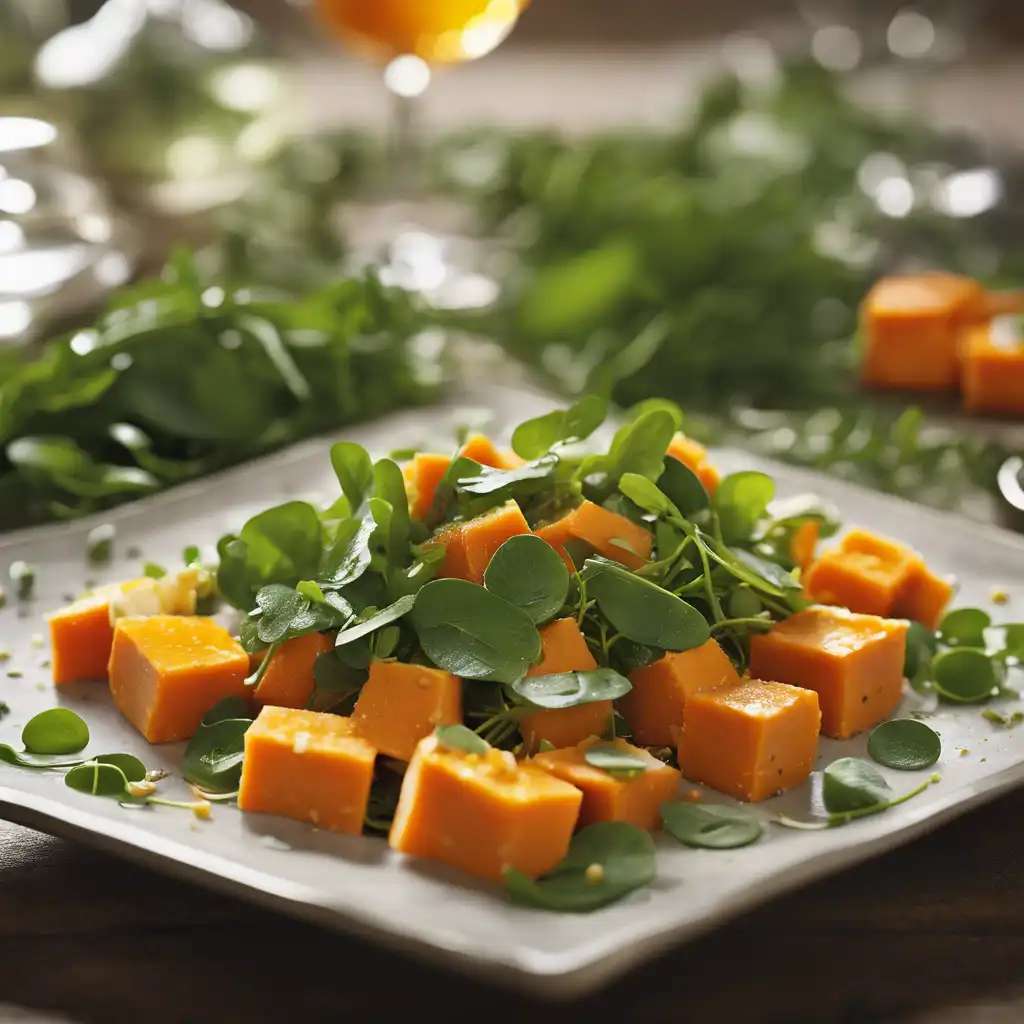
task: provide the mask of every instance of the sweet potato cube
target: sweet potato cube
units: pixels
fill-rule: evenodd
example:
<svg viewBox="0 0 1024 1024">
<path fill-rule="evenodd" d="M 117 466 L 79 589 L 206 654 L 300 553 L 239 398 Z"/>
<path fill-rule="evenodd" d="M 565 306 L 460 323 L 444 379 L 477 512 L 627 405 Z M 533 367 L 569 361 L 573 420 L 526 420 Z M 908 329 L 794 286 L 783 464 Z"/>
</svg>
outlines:
<svg viewBox="0 0 1024 1024">
<path fill-rule="evenodd" d="M 817 754 L 820 716 L 817 694 L 811 690 L 754 679 L 744 679 L 733 684 L 693 695 L 688 703 L 686 720 L 679 741 L 678 760 L 682 774 L 691 781 L 700 782 L 743 801 L 756 802 L 803 783 L 812 771 Z"/>
<path fill-rule="evenodd" d="M 950 274 L 931 273 L 922 275 L 884 278 L 873 287 L 863 301 L 860 314 L 861 332 L 865 349 L 862 366 L 862 379 L 870 386 L 906 389 L 951 389 L 957 387 L 960 380 L 959 346 L 962 332 L 975 319 L 984 299 L 980 284 L 968 278 Z"/>
<path fill-rule="evenodd" d="M 122 618 L 116 623 L 109 667 L 109 682 L 114 704 L 150 743 L 181 741 L 192 736 L 206 712 L 222 699 L 231 696 L 248 697 L 245 681 L 249 668 L 249 658 L 238 642 L 219 623 L 209 618 L 188 616 L 157 615 L 145 618 Z"/>
<path fill-rule="evenodd" d="M 806 572 L 814 560 L 821 527 L 818 522 L 812 520 L 802 523 L 793 534 L 790 544 L 790 552 L 792 560 L 802 573 Z"/>
<path fill-rule="evenodd" d="M 708 451 L 703 445 L 678 431 L 672 439 L 666 454 L 676 459 L 688 467 L 699 479 L 709 495 L 713 495 L 720 481 L 720 475 L 718 471 L 708 460 Z"/>
<path fill-rule="evenodd" d="M 886 719 L 901 701 L 907 622 L 853 613 L 841 608 L 812 607 L 774 625 L 768 633 L 751 637 L 750 674 L 811 689 L 818 693 L 822 717 L 821 730 L 825 736 L 844 739 L 871 727 Z"/>
<path fill-rule="evenodd" d="M 619 710 L 631 727 L 634 739 L 643 746 L 676 746 L 688 702 L 694 694 L 736 682 L 739 677 L 731 661 L 713 637 L 697 648 L 682 652 L 669 652 L 661 659 L 629 674 L 633 689 L 619 700 Z"/>
<path fill-rule="evenodd" d="M 891 614 L 898 598 L 911 579 L 915 566 L 915 558 L 904 552 L 877 552 L 839 549 L 824 552 L 809 568 L 804 578 L 804 589 L 808 596 L 817 603 L 840 606 L 856 612 L 884 617 Z"/>
<path fill-rule="evenodd" d="M 969 332 L 965 341 L 963 353 L 964 364 L 962 389 L 964 408 L 971 413 L 998 414 L 1024 418 L 1024 341 L 1017 317 L 996 319 L 990 326 L 978 327 Z"/>
<path fill-rule="evenodd" d="M 487 437 L 481 434 L 476 434 L 469 437 L 459 451 L 458 455 L 472 460 L 484 466 L 501 470 L 507 470 L 515 467 L 515 463 L 511 462 L 505 454 L 499 451 Z"/>
<path fill-rule="evenodd" d="M 554 521 L 537 527 L 533 532 L 556 550 L 571 573 L 576 573 L 576 567 L 565 546 L 570 541 L 575 539 L 569 529 L 571 522 L 571 512 Z"/>
<path fill-rule="evenodd" d="M 433 503 L 436 489 L 451 464 L 450 456 L 434 453 L 417 453 L 410 462 L 403 467 L 403 476 L 405 480 L 410 512 L 413 517 L 421 519 L 428 513 Z"/>
<path fill-rule="evenodd" d="M 55 685 L 61 685 L 81 680 L 106 678 L 114 636 L 109 597 L 98 595 L 81 599 L 49 616 L 48 620 L 52 653 L 52 677 Z"/>
<path fill-rule="evenodd" d="M 237 803 L 243 811 L 268 813 L 310 823 L 326 830 L 356 835 L 362 832 L 372 783 L 376 752 L 370 744 L 354 735 L 351 720 L 334 714 L 266 706 L 246 733 L 242 774 Z"/>
<path fill-rule="evenodd" d="M 376 661 L 371 664 L 368 678 L 361 691 L 351 717 L 354 731 L 383 754 L 406 761 L 411 759 L 420 740 L 431 734 L 436 726 L 462 723 L 460 678 L 445 671 L 425 666 L 391 661 Z"/>
<path fill-rule="evenodd" d="M 503 543 L 513 536 L 531 533 L 529 526 L 515 501 L 509 501 L 505 505 L 470 520 L 454 524 L 437 535 L 436 542 L 446 546 L 446 556 L 439 577 L 458 578 L 481 584 L 487 566 L 494 554 Z"/>
<path fill-rule="evenodd" d="M 580 827 L 601 821 L 626 821 L 648 831 L 660 828 L 659 807 L 675 796 L 681 776 L 679 771 L 655 758 L 645 750 L 618 739 L 608 742 L 591 739 L 569 748 L 546 752 L 532 758 L 530 763 L 575 786 L 583 792 L 583 799 L 578 823 Z M 642 773 L 628 777 L 618 777 L 587 762 L 585 753 L 596 744 L 602 747 L 611 747 L 644 763 L 646 767 Z"/>
<path fill-rule="evenodd" d="M 853 529 L 842 540 L 839 550 L 865 553 L 876 556 L 886 563 L 896 565 L 903 559 L 909 559 L 911 564 L 909 572 L 897 592 L 888 613 L 894 617 L 911 619 L 922 623 L 930 629 L 936 628 L 953 594 L 952 584 L 932 574 L 919 555 L 905 546 L 861 529 Z M 854 607 L 853 611 L 865 611 Z"/>
<path fill-rule="evenodd" d="M 564 517 L 563 528 L 569 537 L 583 542 L 607 558 L 617 561 L 631 569 L 636 569 L 643 565 L 650 556 L 653 546 L 653 536 L 650 531 L 625 517 L 592 502 L 586 500 Z"/>
<path fill-rule="evenodd" d="M 484 756 L 444 748 L 433 735 L 421 741 L 406 772 L 389 838 L 390 846 L 400 852 L 439 861 L 486 880 L 498 882 L 507 866 L 533 877 L 549 872 L 566 854 L 583 799 L 580 790 L 533 766 L 519 765 L 509 752 L 491 749 Z"/>
<path fill-rule="evenodd" d="M 314 632 L 289 639 L 275 651 L 255 691 L 254 698 L 258 704 L 289 708 L 304 708 L 315 689 L 314 665 L 318 655 L 333 649 L 333 637 Z"/>
<path fill-rule="evenodd" d="M 589 737 L 602 735 L 607 727 L 612 710 L 612 701 L 604 700 L 562 709 L 546 709 L 526 715 L 520 720 L 520 731 L 523 737 L 525 749 L 529 752 L 537 750 L 542 739 L 557 747 L 570 747 Z M 597 664 L 574 618 L 562 618 L 540 629 L 543 653 L 541 661 L 531 667 L 526 676 L 534 676 L 595 669 Z"/>
</svg>

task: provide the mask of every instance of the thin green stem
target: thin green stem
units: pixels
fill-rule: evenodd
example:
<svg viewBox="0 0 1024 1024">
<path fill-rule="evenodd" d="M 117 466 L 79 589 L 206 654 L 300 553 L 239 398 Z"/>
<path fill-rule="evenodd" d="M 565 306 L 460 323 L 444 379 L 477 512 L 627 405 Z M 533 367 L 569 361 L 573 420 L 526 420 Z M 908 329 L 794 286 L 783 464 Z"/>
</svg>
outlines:
<svg viewBox="0 0 1024 1024">
<path fill-rule="evenodd" d="M 747 617 L 743 618 L 724 619 L 714 624 L 710 627 L 711 634 L 728 629 L 733 629 L 739 626 L 747 626 L 758 627 L 762 629 L 767 630 L 771 628 L 774 623 L 770 620 L 759 617 Z"/>
<path fill-rule="evenodd" d="M 264 657 L 254 673 L 245 679 L 245 684 L 248 687 L 257 687 L 262 680 L 273 657 L 281 645 L 280 641 L 270 645 L 266 652 Z"/>
</svg>

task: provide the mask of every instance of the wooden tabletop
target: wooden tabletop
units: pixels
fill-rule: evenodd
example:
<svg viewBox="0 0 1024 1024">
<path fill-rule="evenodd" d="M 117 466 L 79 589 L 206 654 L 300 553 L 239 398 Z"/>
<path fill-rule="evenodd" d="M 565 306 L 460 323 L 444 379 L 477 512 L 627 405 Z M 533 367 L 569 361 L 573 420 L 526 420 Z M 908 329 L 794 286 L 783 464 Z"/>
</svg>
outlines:
<svg viewBox="0 0 1024 1024">
<path fill-rule="evenodd" d="M 999 1024 L 1024 1019 L 1024 792 L 1001 799 L 910 845 L 753 912 L 692 945 L 676 948 L 589 1001 L 563 1006 L 539 1004 L 426 967 L 370 945 L 216 895 L 77 845 L 0 823 L 0 1021 L 157 1024 L 283 1020 L 299 1013 L 305 1019 L 388 1022 L 408 1019 L 555 1022 L 601 1019 L 729 1024 Z"/>
</svg>

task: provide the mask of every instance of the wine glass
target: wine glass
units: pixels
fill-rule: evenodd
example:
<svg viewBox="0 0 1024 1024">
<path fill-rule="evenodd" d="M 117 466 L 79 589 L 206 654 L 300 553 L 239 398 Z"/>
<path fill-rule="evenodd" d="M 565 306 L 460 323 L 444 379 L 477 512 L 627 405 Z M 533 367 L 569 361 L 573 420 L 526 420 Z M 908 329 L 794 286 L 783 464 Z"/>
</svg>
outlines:
<svg viewBox="0 0 1024 1024">
<path fill-rule="evenodd" d="M 530 0 L 315 0 L 317 13 L 327 28 L 347 45 L 383 65 L 383 81 L 393 105 L 387 180 L 380 183 L 380 198 L 384 200 L 383 220 L 369 226 L 370 241 L 363 243 L 362 262 L 378 262 L 383 281 L 418 292 L 437 305 L 463 307 L 488 304 L 498 289 L 492 280 L 464 268 L 468 261 L 452 255 L 458 248 L 467 249 L 467 242 L 400 221 L 410 215 L 413 204 L 420 203 L 419 215 L 422 219 L 423 178 L 418 117 L 422 98 L 438 65 L 453 65 L 478 59 L 493 51 L 509 35 Z"/>
</svg>

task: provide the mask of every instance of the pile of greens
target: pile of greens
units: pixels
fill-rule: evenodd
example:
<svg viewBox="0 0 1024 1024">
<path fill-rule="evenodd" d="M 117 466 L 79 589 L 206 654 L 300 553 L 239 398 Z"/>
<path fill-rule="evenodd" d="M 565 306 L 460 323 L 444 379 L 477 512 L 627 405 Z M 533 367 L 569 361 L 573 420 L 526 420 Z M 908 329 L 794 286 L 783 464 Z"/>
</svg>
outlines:
<svg viewBox="0 0 1024 1024">
<path fill-rule="evenodd" d="M 36 358 L 10 366 L 0 380 L 0 529 L 83 515 L 210 473 L 312 435 L 434 399 L 445 378 L 444 354 L 415 344 L 424 316 L 409 294 L 383 287 L 374 275 L 342 279 L 304 295 L 242 283 L 227 273 L 213 274 L 185 252 L 174 255 L 160 277 L 122 290 L 92 328 L 74 331 L 50 342 Z"/>
</svg>

